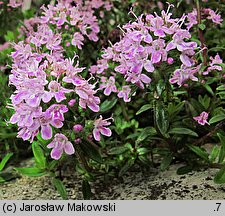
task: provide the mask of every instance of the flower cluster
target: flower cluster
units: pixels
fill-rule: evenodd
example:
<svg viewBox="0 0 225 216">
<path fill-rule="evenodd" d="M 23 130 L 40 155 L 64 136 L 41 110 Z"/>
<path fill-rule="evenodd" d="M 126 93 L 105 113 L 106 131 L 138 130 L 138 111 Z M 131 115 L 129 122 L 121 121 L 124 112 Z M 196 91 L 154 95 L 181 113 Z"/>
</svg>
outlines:
<svg viewBox="0 0 225 216">
<path fill-rule="evenodd" d="M 221 24 L 223 20 L 224 19 L 222 19 L 220 14 L 215 12 L 215 11 L 209 8 L 205 8 L 202 10 L 202 14 L 203 18 L 205 17 L 206 19 L 211 21 L 216 24 Z M 188 22 L 186 24 L 188 30 L 194 26 L 198 24 L 197 17 L 197 10 L 198 9 L 194 8 L 193 11 L 187 14 L 187 18 Z"/>
<path fill-rule="evenodd" d="M 74 148 L 67 135 L 72 128 L 68 127 L 66 116 L 76 115 L 68 110 L 80 107 L 85 111 L 88 108 L 94 112 L 99 112 L 100 98 L 96 95 L 97 91 L 94 84 L 91 82 L 93 78 L 87 80 L 81 75 L 85 68 L 79 66 L 78 56 L 75 54 L 73 59 L 65 58 L 63 45 L 65 41 L 57 29 L 65 23 L 74 22 L 74 26 L 77 25 L 90 39 L 95 40 L 98 27 L 95 19 L 87 14 L 77 6 L 73 6 L 67 1 L 65 2 L 59 2 L 56 7 L 49 5 L 47 9 L 43 7 L 45 15 L 41 17 L 42 21 L 38 23 L 36 18 L 37 29 L 31 27 L 25 40 L 13 45 L 14 50 L 11 55 L 13 61 L 11 73 L 9 77 L 9 83 L 15 87 L 15 91 L 11 97 L 12 107 L 15 111 L 9 122 L 18 125 L 19 129 L 18 136 L 24 140 L 30 140 L 31 143 L 39 133 L 44 140 L 50 140 L 54 137 L 53 141 L 46 147 L 53 148 L 51 155 L 52 158 L 58 160 L 64 152 L 69 155 L 74 153 Z M 101 118 L 93 121 L 94 136 L 98 142 L 101 138 L 95 134 L 99 132 L 109 137 L 111 130 L 105 127 L 111 123 L 109 123 Z M 99 7 L 103 6 L 103 1 L 98 0 L 92 3 L 90 8 Z M 79 124 L 73 129 L 78 132 L 82 130 Z M 49 22 L 56 24 L 57 28 L 51 27 Z M 92 34 L 84 29 L 93 28 Z M 75 34 L 79 33 L 74 29 Z M 71 117 L 69 117 L 68 121 L 71 121 Z"/>
<path fill-rule="evenodd" d="M 15 8 L 22 6 L 23 2 L 23 0 L 9 0 L 8 6 Z"/>
<path fill-rule="evenodd" d="M 97 0 L 93 1 L 90 0 L 86 1 L 78 0 L 74 1 L 70 0 L 60 0 L 55 6 L 51 5 L 46 6 L 42 6 L 43 13 L 40 19 L 40 23 L 45 24 L 54 25 L 60 30 L 64 29 L 68 32 L 67 45 L 68 46 L 71 44 L 79 49 L 81 49 L 84 43 L 85 36 L 90 40 L 95 41 L 99 40 L 97 35 L 100 30 L 97 17 L 94 14 L 95 10 L 102 8 L 106 10 L 110 10 L 112 5 L 111 5 L 110 1 Z M 104 16 L 103 9 L 100 14 L 102 17 Z"/>
<path fill-rule="evenodd" d="M 181 65 L 173 73 L 172 75 L 168 74 L 167 77 L 171 76 L 169 80 L 171 84 L 178 84 L 178 86 L 184 85 L 186 81 L 190 80 L 195 81 L 199 80 L 197 76 L 200 72 L 201 64 L 197 64 L 196 58 L 198 46 L 196 42 L 190 41 L 191 37 L 190 28 L 197 23 L 197 11 L 193 9 L 193 12 L 176 19 L 172 18 L 172 14 L 169 12 L 172 5 L 170 5 L 167 11 L 162 11 L 160 17 L 157 13 L 153 14 L 142 15 L 136 18 L 135 22 L 130 22 L 124 25 L 121 29 L 123 32 L 123 36 L 120 41 L 105 49 L 101 59 L 97 61 L 97 65 L 94 65 L 89 69 L 92 74 L 95 74 L 101 77 L 101 82 L 100 89 L 104 89 L 104 94 L 108 96 L 112 92 L 116 92 L 119 98 L 123 98 L 125 102 L 129 102 L 131 89 L 127 85 L 123 86 L 121 91 L 118 90 L 115 77 L 120 73 L 125 79 L 125 81 L 136 85 L 143 89 L 145 88 L 146 84 L 150 84 L 152 80 L 151 74 L 164 62 L 169 65 L 175 63 L 175 59 L 173 58 L 175 51 L 177 52 L 180 60 L 176 61 L 176 65 Z M 222 68 L 218 64 L 223 63 L 218 54 L 214 59 L 211 57 L 210 67 L 208 67 L 206 72 L 202 73 L 204 76 L 212 70 L 221 70 Z M 203 11 L 207 19 L 211 20 L 219 25 L 222 20 L 219 14 L 217 14 L 212 10 L 207 8 Z M 115 73 L 110 73 L 109 78 L 105 77 L 107 76 L 106 72 L 112 62 L 115 66 Z"/>
</svg>

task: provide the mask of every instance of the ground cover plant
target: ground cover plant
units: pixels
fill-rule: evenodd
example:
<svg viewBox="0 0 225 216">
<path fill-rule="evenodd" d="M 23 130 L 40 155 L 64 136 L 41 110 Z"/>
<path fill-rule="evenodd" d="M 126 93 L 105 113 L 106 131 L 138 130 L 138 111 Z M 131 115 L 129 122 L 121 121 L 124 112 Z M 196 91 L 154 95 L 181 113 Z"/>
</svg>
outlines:
<svg viewBox="0 0 225 216">
<path fill-rule="evenodd" d="M 2 160 L 0 167 L 0 172 L 12 156 L 12 149 L 17 155 L 18 145 L 24 144 L 23 151 L 31 151 L 35 161 L 35 166 L 27 168 L 15 167 L 16 171 L 22 175 L 35 176 L 49 175 L 61 196 L 67 198 L 66 189 L 62 182 L 63 176 L 60 172 L 67 166 L 79 173 L 83 181 L 82 186 L 84 199 L 91 198 L 90 182 L 98 175 L 109 176 L 121 176 L 136 165 L 144 172 L 156 166 L 164 172 L 173 162 L 181 162 L 187 164 L 176 171 L 178 175 L 210 166 L 219 170 L 213 180 L 217 183 L 225 183 L 225 142 L 224 121 L 225 117 L 224 100 L 225 91 L 224 54 L 224 43 L 223 34 L 225 30 L 223 18 L 224 5 L 219 2 L 201 1 L 152 1 L 151 3 L 142 1 L 102 1 L 62 0 L 37 2 L 33 5 L 25 5 L 26 1 L 0 1 L 2 15 L 9 10 L 18 16 L 17 29 L 3 29 L 1 60 L 1 80 L 3 88 L 1 92 L 3 100 L 1 104 L 1 142 Z M 210 151 L 205 148 L 206 143 L 212 143 Z M 0 174 L 0 181 L 5 182 L 4 173 Z M 17 160 L 22 160 L 20 155 Z"/>
</svg>

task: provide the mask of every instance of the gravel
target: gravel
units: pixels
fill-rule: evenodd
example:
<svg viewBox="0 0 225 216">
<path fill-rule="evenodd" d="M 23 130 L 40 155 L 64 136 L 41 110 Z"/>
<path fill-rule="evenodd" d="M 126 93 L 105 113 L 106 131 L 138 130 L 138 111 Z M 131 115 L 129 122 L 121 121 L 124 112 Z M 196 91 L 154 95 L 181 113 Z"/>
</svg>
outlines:
<svg viewBox="0 0 225 216">
<path fill-rule="evenodd" d="M 138 172 L 137 170 L 130 171 L 120 178 L 110 178 L 106 181 L 99 177 L 96 181 L 91 183 L 91 186 L 93 195 L 92 199 L 109 200 L 194 200 L 220 200 L 225 198 L 225 185 L 218 185 L 213 182 L 213 176 L 215 175 L 216 169 L 211 169 L 203 170 L 198 172 L 196 171 L 183 175 L 177 175 L 176 171 L 178 167 L 182 166 L 182 164 L 174 164 L 167 170 L 163 172 L 158 172 L 158 170 L 152 170 L 147 173 Z M 20 177 L 12 180 L 1 185 L 0 190 L 0 199 L 15 200 L 58 200 L 62 199 L 54 188 L 51 177 L 47 176 L 37 177 L 20 176 Z M 69 199 L 77 200 L 78 199 L 83 199 L 81 191 L 81 177 L 76 173 L 67 172 L 62 174 L 64 177 L 63 182 L 67 190 Z"/>
</svg>

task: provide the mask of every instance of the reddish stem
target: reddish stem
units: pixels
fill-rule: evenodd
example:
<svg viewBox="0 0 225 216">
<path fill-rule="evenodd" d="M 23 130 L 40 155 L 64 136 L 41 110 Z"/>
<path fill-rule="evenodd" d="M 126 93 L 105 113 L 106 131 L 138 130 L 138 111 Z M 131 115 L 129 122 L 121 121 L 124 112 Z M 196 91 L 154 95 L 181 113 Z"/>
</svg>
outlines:
<svg viewBox="0 0 225 216">
<path fill-rule="evenodd" d="M 201 49 L 203 49 L 203 62 L 206 67 L 207 65 L 207 48 L 205 44 L 205 40 L 203 30 L 202 30 L 198 27 L 199 38 L 201 43 Z M 201 18 L 201 9 L 200 5 L 199 0 L 196 0 L 197 12 L 197 17 L 198 25 L 200 25 L 202 21 Z"/>
</svg>

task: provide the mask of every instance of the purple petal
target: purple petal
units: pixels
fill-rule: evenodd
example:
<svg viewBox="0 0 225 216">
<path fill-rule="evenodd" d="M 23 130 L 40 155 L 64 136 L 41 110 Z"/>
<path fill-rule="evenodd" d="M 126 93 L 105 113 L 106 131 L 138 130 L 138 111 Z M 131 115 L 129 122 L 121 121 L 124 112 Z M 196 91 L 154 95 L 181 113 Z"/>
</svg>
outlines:
<svg viewBox="0 0 225 216">
<path fill-rule="evenodd" d="M 54 148 L 51 152 L 51 158 L 55 159 L 56 160 L 60 159 L 60 158 L 62 154 L 62 149 Z"/>
<path fill-rule="evenodd" d="M 88 97 L 88 96 L 86 92 L 80 89 L 77 89 L 75 90 L 76 92 L 79 96 L 80 97 L 83 99 L 86 99 L 87 101 Z"/>
<path fill-rule="evenodd" d="M 43 95 L 42 96 L 42 100 L 44 103 L 48 103 L 51 99 L 53 97 L 51 93 L 46 91 L 45 91 Z"/>
<path fill-rule="evenodd" d="M 165 34 L 163 30 L 161 29 L 156 29 L 158 30 L 154 31 L 154 35 L 157 36 L 161 37 L 165 37 Z"/>
<path fill-rule="evenodd" d="M 166 46 L 166 51 L 169 51 L 176 48 L 176 45 L 171 41 L 172 42 L 168 43 L 167 48 Z"/>
<path fill-rule="evenodd" d="M 141 81 L 147 84 L 151 82 L 151 78 L 150 78 L 146 75 L 145 74 L 141 74 L 140 79 L 141 77 Z"/>
<path fill-rule="evenodd" d="M 193 63 L 192 62 L 191 57 L 190 59 L 187 55 L 181 54 L 180 57 L 181 62 L 186 66 L 189 67 L 191 67 Z"/>
<path fill-rule="evenodd" d="M 10 119 L 10 123 L 14 124 L 18 122 L 20 119 L 20 114 L 19 116 L 16 112 L 15 115 L 14 113 Z"/>
<path fill-rule="evenodd" d="M 55 94 L 55 98 L 58 103 L 59 103 L 65 99 L 66 99 L 66 98 L 63 92 L 56 92 Z"/>
<path fill-rule="evenodd" d="M 93 112 L 99 112 L 100 108 L 97 104 L 93 103 L 89 103 L 88 106 Z"/>
<path fill-rule="evenodd" d="M 52 129 L 50 125 L 48 124 L 46 125 L 42 125 L 41 128 L 41 135 L 44 140 L 47 140 L 52 138 Z"/>
<path fill-rule="evenodd" d="M 66 142 L 65 147 L 64 145 L 64 150 L 66 154 L 70 155 L 74 154 L 75 150 L 74 147 L 71 142 Z"/>
<path fill-rule="evenodd" d="M 62 121 L 58 119 L 55 119 L 51 121 L 51 125 L 57 128 L 61 128 L 63 126 L 63 122 Z"/>
<path fill-rule="evenodd" d="M 100 134 L 99 130 L 95 129 L 94 128 L 93 133 L 94 138 L 96 141 L 100 141 Z"/>
<path fill-rule="evenodd" d="M 36 96 L 32 95 L 32 97 L 26 99 L 27 104 L 32 107 L 38 107 L 40 104 L 41 98 L 39 96 L 35 95 Z"/>
<path fill-rule="evenodd" d="M 29 128 L 30 131 L 35 131 L 39 129 L 40 125 L 40 124 L 38 120 L 34 120 L 33 123 Z"/>
<path fill-rule="evenodd" d="M 101 134 L 109 137 L 113 134 L 112 133 L 110 129 L 105 127 L 101 127 L 100 130 Z"/>
<path fill-rule="evenodd" d="M 144 42 L 149 43 L 153 42 L 152 41 L 152 38 L 150 34 L 147 34 L 144 39 Z"/>
<path fill-rule="evenodd" d="M 158 50 L 157 52 L 153 52 L 151 58 L 152 63 L 156 63 L 160 62 L 161 58 L 161 54 Z"/>
<path fill-rule="evenodd" d="M 12 102 L 16 104 L 20 103 L 21 101 L 27 97 L 27 93 L 29 93 L 27 91 L 23 91 L 21 92 L 20 92 L 17 94 L 13 96 L 12 97 Z"/>
<path fill-rule="evenodd" d="M 109 96 L 111 93 L 111 87 L 107 87 L 107 89 L 106 87 L 103 93 L 107 96 Z"/>
<path fill-rule="evenodd" d="M 55 143 L 54 139 L 52 142 L 47 145 L 47 148 L 54 148 L 55 144 Z"/>
<path fill-rule="evenodd" d="M 149 72 L 153 72 L 154 70 L 154 68 L 151 61 L 147 60 L 145 64 L 144 65 L 145 70 Z"/>
</svg>

